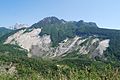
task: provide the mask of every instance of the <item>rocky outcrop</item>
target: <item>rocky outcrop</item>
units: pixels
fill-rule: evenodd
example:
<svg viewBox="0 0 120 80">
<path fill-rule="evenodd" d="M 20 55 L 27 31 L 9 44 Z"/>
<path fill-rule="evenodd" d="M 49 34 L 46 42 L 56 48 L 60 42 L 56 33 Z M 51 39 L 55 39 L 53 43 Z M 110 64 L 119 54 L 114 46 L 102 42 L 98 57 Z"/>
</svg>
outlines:
<svg viewBox="0 0 120 80">
<path fill-rule="evenodd" d="M 17 74 L 16 66 L 11 62 L 11 63 L 8 64 L 8 63 L 1 64 L 0 67 L 0 75 L 5 74 L 13 75 Z"/>
<path fill-rule="evenodd" d="M 27 24 L 23 24 L 15 23 L 17 24 L 7 27 L 13 30 L 15 30 L 23 28 L 28 28 L 30 26 Z"/>
<path fill-rule="evenodd" d="M 78 51 L 77 54 L 89 54 L 93 57 L 101 55 L 103 55 L 104 51 L 109 47 L 109 41 L 110 41 L 109 39 L 101 40 L 99 38 L 91 36 L 85 38 L 77 36 L 73 38 L 67 38 L 60 43 L 59 44 L 57 47 L 51 47 L 52 42 L 51 37 L 50 35 L 46 35 L 40 36 L 39 35 L 41 31 L 41 29 L 40 28 L 34 29 L 34 28 L 30 31 L 26 32 L 26 29 L 21 30 L 14 34 L 8 37 L 8 38 L 5 42 L 4 44 L 17 44 L 28 51 L 29 52 L 28 57 L 37 56 L 48 57 L 52 58 L 57 57 L 66 56 L 66 54 L 68 54 L 74 51 Z"/>
</svg>

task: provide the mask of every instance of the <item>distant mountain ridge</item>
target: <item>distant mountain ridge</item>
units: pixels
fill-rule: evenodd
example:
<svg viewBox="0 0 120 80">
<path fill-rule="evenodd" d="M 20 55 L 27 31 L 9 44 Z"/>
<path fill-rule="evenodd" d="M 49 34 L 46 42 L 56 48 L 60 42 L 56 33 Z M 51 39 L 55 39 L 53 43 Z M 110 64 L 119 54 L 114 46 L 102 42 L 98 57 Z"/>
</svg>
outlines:
<svg viewBox="0 0 120 80">
<path fill-rule="evenodd" d="M 4 27 L 0 27 L 0 37 L 4 36 L 6 34 L 10 33 L 12 30 Z"/>
<path fill-rule="evenodd" d="M 23 28 L 26 28 L 30 26 L 27 24 L 21 24 L 17 23 L 14 25 L 9 27 L 10 29 L 15 30 Z"/>
</svg>

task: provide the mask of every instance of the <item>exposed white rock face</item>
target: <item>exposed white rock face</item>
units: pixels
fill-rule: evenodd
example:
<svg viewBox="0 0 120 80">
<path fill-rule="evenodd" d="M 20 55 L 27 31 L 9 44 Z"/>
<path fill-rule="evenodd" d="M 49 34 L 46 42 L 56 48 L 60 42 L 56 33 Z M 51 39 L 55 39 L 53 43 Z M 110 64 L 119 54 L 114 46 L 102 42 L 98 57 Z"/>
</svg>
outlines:
<svg viewBox="0 0 120 80">
<path fill-rule="evenodd" d="M 15 44 L 15 40 L 13 39 L 16 39 L 17 40 L 25 30 L 21 30 L 19 31 L 13 35 L 9 36 L 7 40 L 6 40 L 4 44 L 9 44 L 7 43 Z"/>
<path fill-rule="evenodd" d="M 93 57 L 100 55 L 103 55 L 104 51 L 106 51 L 107 47 L 109 47 L 109 41 L 111 40 L 107 39 L 105 40 L 101 40 L 98 38 L 92 37 L 92 36 L 85 38 L 84 38 L 77 36 L 73 38 L 67 38 L 59 43 L 59 46 L 55 47 L 51 47 L 52 42 L 50 36 L 51 35 L 47 35 L 39 36 L 39 35 L 41 31 L 41 29 L 39 28 L 37 29 L 33 29 L 28 32 L 24 32 L 27 30 L 25 29 L 21 30 L 14 34 L 8 37 L 8 38 L 5 42 L 4 44 L 9 44 L 7 43 L 13 44 L 17 44 L 28 51 L 29 53 L 28 52 L 28 57 L 37 56 L 48 57 L 52 58 L 61 56 L 65 56 L 70 53 L 76 51 L 78 51 L 77 55 L 78 54 L 91 54 L 92 58 Z"/>
<path fill-rule="evenodd" d="M 100 40 L 97 38 L 92 40 L 92 44 L 93 44 L 98 41 Z"/>
<path fill-rule="evenodd" d="M 72 46 L 73 48 L 75 44 L 78 40 L 79 39 L 81 38 L 77 36 L 76 37 L 70 40 L 67 39 L 63 41 L 65 42 L 61 43 L 60 43 L 55 52 L 53 57 L 58 56 L 60 56 L 67 52 L 71 49 L 72 49 Z"/>
<path fill-rule="evenodd" d="M 99 41 L 99 46 L 96 48 L 99 49 L 100 55 L 103 55 L 103 50 L 104 52 L 107 48 L 108 46 L 109 48 L 109 41 L 111 40 L 108 39 L 104 40 L 100 42 Z"/>
<path fill-rule="evenodd" d="M 41 31 L 41 29 L 34 29 L 30 32 L 25 32 L 25 30 L 21 30 L 13 35 L 9 37 L 8 38 L 5 43 L 6 45 L 8 43 L 15 44 L 15 43 L 19 45 L 23 48 L 29 51 L 30 51 L 30 50 L 33 44 L 34 45 L 39 45 L 43 43 L 48 44 L 51 42 L 50 37 L 51 36 L 47 36 L 47 35 L 43 37 L 40 37 L 39 34 Z"/>
<path fill-rule="evenodd" d="M 109 46 L 109 44 L 110 40 L 108 39 L 104 40 L 103 40 L 99 42 L 99 44 L 92 54 L 92 57 L 94 57 L 98 55 L 102 56 L 104 52 L 105 50 L 106 52 L 106 50 Z"/>
<path fill-rule="evenodd" d="M 68 38 L 67 38 L 63 41 L 66 42 L 68 41 Z"/>
</svg>

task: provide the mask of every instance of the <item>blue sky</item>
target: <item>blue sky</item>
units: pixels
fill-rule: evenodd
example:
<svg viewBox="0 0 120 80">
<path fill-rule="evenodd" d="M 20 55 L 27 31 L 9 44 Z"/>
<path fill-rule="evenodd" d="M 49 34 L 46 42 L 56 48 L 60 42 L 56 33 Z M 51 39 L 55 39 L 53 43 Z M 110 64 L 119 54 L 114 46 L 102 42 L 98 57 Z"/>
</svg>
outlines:
<svg viewBox="0 0 120 80">
<path fill-rule="evenodd" d="M 41 20 L 42 18 L 50 16 L 55 16 L 61 19 L 70 20 L 76 20 L 74 21 L 83 20 L 89 22 L 95 22 L 97 23 L 99 27 L 106 28 L 116 29 L 120 29 L 120 0 L 0 0 L 0 26 L 10 26 L 15 24 L 16 23 L 21 23 L 30 24 L 30 25 Z"/>
</svg>

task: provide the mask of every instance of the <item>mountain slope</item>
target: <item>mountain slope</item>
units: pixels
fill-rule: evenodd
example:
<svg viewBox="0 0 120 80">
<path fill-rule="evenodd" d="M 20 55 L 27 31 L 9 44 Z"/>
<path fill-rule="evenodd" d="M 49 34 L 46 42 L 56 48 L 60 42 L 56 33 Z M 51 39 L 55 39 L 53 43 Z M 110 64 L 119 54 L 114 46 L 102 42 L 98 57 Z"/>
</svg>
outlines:
<svg viewBox="0 0 120 80">
<path fill-rule="evenodd" d="M 119 30 L 105 29 L 99 28 L 95 23 L 91 22 L 85 22 L 81 20 L 77 22 L 78 21 L 66 21 L 62 19 L 61 20 L 55 17 L 47 17 L 37 23 L 33 24 L 31 27 L 22 29 L 17 31 L 16 32 L 16 33 L 12 35 L 7 38 L 4 44 L 16 44 L 27 50 L 29 52 L 28 56 L 30 57 L 32 56 L 49 57 L 53 58 L 54 57 L 63 57 L 68 55 L 69 54 L 74 53 L 74 55 L 84 54 L 88 54 L 89 56 L 94 58 L 98 56 L 101 57 L 105 57 L 113 59 L 119 59 L 120 47 L 120 41 L 119 43 L 120 37 L 120 32 Z M 115 47 L 117 46 L 118 48 Z"/>
<path fill-rule="evenodd" d="M 69 21 L 61 20 L 55 17 L 48 17 L 32 25 L 31 27 L 27 28 L 23 28 L 16 30 L 15 30 L 10 33 L 5 35 L 0 38 L 0 43 L 4 43 L 0 45 L 0 79 L 3 80 L 27 80 L 31 79 L 36 80 L 50 80 L 48 79 L 57 80 L 85 80 L 83 79 L 89 80 L 87 79 L 94 80 L 119 80 L 120 78 L 120 32 L 119 30 L 107 29 L 99 28 L 96 24 L 92 22 L 76 21 Z"/>
<path fill-rule="evenodd" d="M 6 34 L 11 32 L 12 30 L 2 27 L 0 27 L 0 37 L 1 37 Z"/>
</svg>

